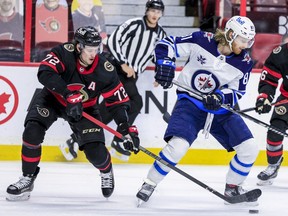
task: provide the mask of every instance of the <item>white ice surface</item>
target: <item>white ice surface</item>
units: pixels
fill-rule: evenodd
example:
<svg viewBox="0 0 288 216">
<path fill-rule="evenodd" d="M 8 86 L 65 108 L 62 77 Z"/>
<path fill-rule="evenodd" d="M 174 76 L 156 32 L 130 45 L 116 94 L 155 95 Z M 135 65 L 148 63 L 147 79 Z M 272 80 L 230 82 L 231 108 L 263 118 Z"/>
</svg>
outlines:
<svg viewBox="0 0 288 216">
<path fill-rule="evenodd" d="M 35 182 L 35 187 L 32 193 L 29 201 L 15 202 L 9 202 L 5 200 L 7 186 L 16 181 L 21 174 L 21 162 L 0 162 L 0 216 L 49 216 L 53 215 L 62 216 L 92 216 L 119 215 L 128 216 L 132 215 L 167 216 L 180 216 L 184 215 L 207 216 L 242 216 L 249 215 L 249 209 L 258 209 L 261 216 L 286 216 L 288 212 L 288 167 L 281 167 L 278 177 L 275 181 L 273 186 L 261 187 L 263 193 L 259 200 L 259 206 L 253 207 L 238 205 L 225 205 L 223 200 L 191 181 L 173 171 L 158 185 L 156 190 L 148 202 L 137 208 L 137 203 L 136 194 L 142 183 L 149 169 L 150 165 L 114 165 L 114 171 L 116 183 L 114 193 L 108 200 L 102 196 L 100 188 L 100 177 L 98 171 L 89 164 L 72 162 L 62 163 L 40 163 L 41 170 Z M 222 193 L 224 189 L 225 178 L 227 167 L 223 166 L 183 166 L 182 164 L 179 168 L 216 190 Z M 256 175 L 265 167 L 253 167 L 253 168 L 244 186 L 246 190 L 256 188 Z"/>
</svg>

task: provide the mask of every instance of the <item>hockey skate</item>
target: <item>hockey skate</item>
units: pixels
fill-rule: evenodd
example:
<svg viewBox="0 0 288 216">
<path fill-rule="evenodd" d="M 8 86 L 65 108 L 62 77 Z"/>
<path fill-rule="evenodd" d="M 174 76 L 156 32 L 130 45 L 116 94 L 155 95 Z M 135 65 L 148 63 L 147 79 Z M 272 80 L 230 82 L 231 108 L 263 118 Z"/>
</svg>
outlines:
<svg viewBox="0 0 288 216">
<path fill-rule="evenodd" d="M 156 186 L 157 185 L 148 179 L 144 180 L 144 182 L 142 186 L 136 195 L 136 196 L 138 199 L 138 203 L 137 207 L 138 207 L 144 202 L 142 201 L 147 202 L 153 193 L 155 189 Z"/>
<path fill-rule="evenodd" d="M 243 189 L 243 187 L 238 185 L 226 184 L 226 185 L 225 189 L 224 194 L 226 197 L 230 197 L 239 196 L 239 195 L 244 194 L 248 192 L 247 190 Z M 246 205 L 253 206 L 257 206 L 258 204 L 257 200 L 259 199 L 254 199 L 248 202 L 245 202 Z M 229 204 L 231 203 L 225 202 L 225 204 Z M 243 203 L 238 203 L 241 204 Z"/>
<path fill-rule="evenodd" d="M 15 183 L 10 185 L 7 189 L 7 193 L 6 200 L 9 201 L 25 201 L 29 199 L 30 198 L 30 194 L 32 191 L 34 187 L 34 182 L 40 170 L 40 169 L 38 166 L 34 174 L 33 175 L 21 176 L 19 181 Z"/>
<path fill-rule="evenodd" d="M 124 161 L 128 161 L 131 154 L 132 153 L 124 149 L 123 144 L 123 142 L 116 142 L 118 141 L 113 140 L 111 144 L 111 146 L 110 153 L 112 157 L 117 158 L 120 160 Z"/>
<path fill-rule="evenodd" d="M 59 147 L 64 157 L 69 161 L 74 159 L 77 158 L 77 154 L 79 149 L 78 143 L 76 142 L 76 138 L 74 134 L 72 134 L 70 139 L 66 140 L 66 143 L 63 143 L 59 145 Z"/>
<path fill-rule="evenodd" d="M 107 198 L 111 196 L 114 190 L 114 178 L 113 169 L 111 169 L 110 172 L 106 173 L 102 173 L 102 172 L 100 173 L 101 179 L 101 185 L 102 193 L 105 198 Z"/>
<path fill-rule="evenodd" d="M 282 156 L 276 164 L 269 164 L 267 168 L 263 171 L 259 173 L 257 177 L 259 179 L 259 183 L 258 181 L 257 185 L 262 186 L 268 185 L 272 185 L 275 178 L 277 177 L 279 169 L 283 160 L 283 158 Z"/>
</svg>

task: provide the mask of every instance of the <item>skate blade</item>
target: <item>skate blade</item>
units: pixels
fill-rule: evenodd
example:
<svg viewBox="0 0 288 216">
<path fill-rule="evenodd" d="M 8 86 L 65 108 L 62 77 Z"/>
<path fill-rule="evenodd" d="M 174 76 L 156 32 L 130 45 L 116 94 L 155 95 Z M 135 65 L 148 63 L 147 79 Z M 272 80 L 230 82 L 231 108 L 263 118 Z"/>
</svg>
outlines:
<svg viewBox="0 0 288 216">
<path fill-rule="evenodd" d="M 127 162 L 129 161 L 129 157 L 131 156 L 124 155 L 118 152 L 113 148 L 111 148 L 109 152 L 110 152 L 111 156 L 120 160 Z"/>
<path fill-rule="evenodd" d="M 26 201 L 30 199 L 30 192 L 25 192 L 19 195 L 17 195 L 9 194 L 7 192 L 6 199 L 8 201 L 14 202 L 19 201 Z"/>
<path fill-rule="evenodd" d="M 140 205 L 141 207 L 144 202 L 143 200 L 139 199 L 137 199 L 137 209 L 138 207 L 139 209 Z"/>
<path fill-rule="evenodd" d="M 274 180 L 275 179 L 268 179 L 270 180 L 262 181 L 264 180 L 259 180 L 257 183 L 258 186 L 268 186 L 273 184 Z"/>
<path fill-rule="evenodd" d="M 224 202 L 225 205 L 242 206 L 257 206 L 260 204 L 256 201 L 252 202 L 246 202 L 236 203 L 232 203 Z"/>
<path fill-rule="evenodd" d="M 68 147 L 67 143 L 63 143 L 59 145 L 59 147 L 62 153 L 66 160 L 70 161 L 74 159 L 74 156 L 70 153 L 69 149 L 69 145 Z M 78 147 L 79 148 L 77 144 L 75 145 L 74 146 L 74 150 L 77 154 L 78 151 Z"/>
</svg>

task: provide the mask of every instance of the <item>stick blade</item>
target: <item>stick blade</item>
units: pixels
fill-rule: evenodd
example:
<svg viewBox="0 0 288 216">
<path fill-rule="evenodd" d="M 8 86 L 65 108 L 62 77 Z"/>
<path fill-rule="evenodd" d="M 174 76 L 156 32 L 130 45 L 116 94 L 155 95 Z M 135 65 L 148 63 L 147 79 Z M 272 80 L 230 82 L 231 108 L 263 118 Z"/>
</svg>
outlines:
<svg viewBox="0 0 288 216">
<path fill-rule="evenodd" d="M 245 193 L 238 196 L 231 197 L 227 197 L 227 200 L 226 201 L 232 204 L 240 203 L 245 202 L 253 202 L 259 198 L 261 196 L 262 192 L 260 189 L 255 189 L 251 190 Z"/>
</svg>

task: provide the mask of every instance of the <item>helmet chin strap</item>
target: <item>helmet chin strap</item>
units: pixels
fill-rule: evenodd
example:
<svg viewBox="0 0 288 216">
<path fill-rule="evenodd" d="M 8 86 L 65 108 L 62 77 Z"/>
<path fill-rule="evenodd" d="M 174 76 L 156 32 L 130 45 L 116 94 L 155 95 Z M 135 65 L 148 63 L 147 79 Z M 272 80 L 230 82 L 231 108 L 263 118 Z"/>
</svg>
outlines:
<svg viewBox="0 0 288 216">
<path fill-rule="evenodd" d="M 232 38 L 230 39 L 228 39 L 226 34 L 225 33 L 225 37 L 228 42 L 229 47 L 232 52 L 233 52 L 233 49 L 232 44 L 235 39 L 237 36 L 235 38 L 235 34 L 234 37 L 232 33 Z"/>
<path fill-rule="evenodd" d="M 85 67 L 88 67 L 90 65 L 82 58 L 81 54 L 83 49 L 84 49 L 84 45 L 80 43 L 79 42 L 80 47 L 79 48 L 79 56 L 80 64 Z"/>
</svg>

